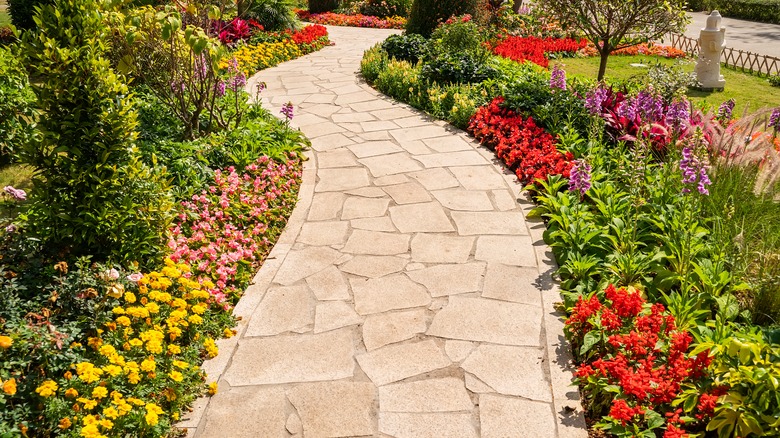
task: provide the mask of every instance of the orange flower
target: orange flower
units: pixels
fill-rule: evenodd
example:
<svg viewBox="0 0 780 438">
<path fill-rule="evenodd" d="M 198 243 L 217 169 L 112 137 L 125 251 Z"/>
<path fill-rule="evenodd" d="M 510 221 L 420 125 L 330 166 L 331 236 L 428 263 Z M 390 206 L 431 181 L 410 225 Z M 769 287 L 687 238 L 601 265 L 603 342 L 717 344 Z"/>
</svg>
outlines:
<svg viewBox="0 0 780 438">
<path fill-rule="evenodd" d="M 0 348 L 5 349 L 10 348 L 13 344 L 13 339 L 7 336 L 0 336 Z"/>
<path fill-rule="evenodd" d="M 15 395 L 17 390 L 16 382 L 15 378 L 12 378 L 3 383 L 3 392 L 8 395 Z"/>
</svg>

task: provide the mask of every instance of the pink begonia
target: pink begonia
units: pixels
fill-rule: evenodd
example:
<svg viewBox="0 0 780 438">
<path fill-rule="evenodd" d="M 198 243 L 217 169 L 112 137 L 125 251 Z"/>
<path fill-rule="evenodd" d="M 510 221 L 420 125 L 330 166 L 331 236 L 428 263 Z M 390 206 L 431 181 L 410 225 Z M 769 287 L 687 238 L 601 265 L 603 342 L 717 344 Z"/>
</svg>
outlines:
<svg viewBox="0 0 780 438">
<path fill-rule="evenodd" d="M 132 274 L 131 274 L 126 277 L 129 281 L 137 283 L 139 281 L 143 278 L 143 274 L 141 273 L 134 273 Z"/>
</svg>

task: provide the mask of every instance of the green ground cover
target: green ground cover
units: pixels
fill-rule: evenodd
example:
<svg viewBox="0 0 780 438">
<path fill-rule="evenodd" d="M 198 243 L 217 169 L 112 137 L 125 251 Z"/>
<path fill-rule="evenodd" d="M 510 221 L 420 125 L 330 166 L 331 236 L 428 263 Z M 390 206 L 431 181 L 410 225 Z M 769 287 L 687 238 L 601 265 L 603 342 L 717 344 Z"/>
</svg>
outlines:
<svg viewBox="0 0 780 438">
<path fill-rule="evenodd" d="M 5 1 L 4 0 L 0 0 L 0 27 L 6 26 L 11 24 L 11 21 L 10 16 L 7 11 L 7 5 Z"/>
<path fill-rule="evenodd" d="M 775 107 L 780 106 L 780 88 L 772 87 L 766 79 L 747 73 L 723 67 L 721 71 L 726 81 L 726 89 L 722 92 L 706 92 L 691 90 L 687 93 L 688 98 L 695 104 L 716 107 L 722 102 L 734 98 L 737 102 L 734 115 L 742 115 L 745 109 L 752 111 L 765 107 Z M 670 66 L 678 62 L 682 62 L 686 71 L 693 71 L 694 60 L 678 61 L 659 57 L 643 56 L 611 56 L 609 60 L 606 76 L 607 81 L 618 81 L 636 78 L 643 78 L 647 76 L 648 67 L 659 63 Z M 588 79 L 595 78 L 598 70 L 599 62 L 599 57 L 569 58 L 554 62 L 563 64 L 568 75 Z M 647 65 L 647 67 L 639 67 L 635 64 Z"/>
</svg>

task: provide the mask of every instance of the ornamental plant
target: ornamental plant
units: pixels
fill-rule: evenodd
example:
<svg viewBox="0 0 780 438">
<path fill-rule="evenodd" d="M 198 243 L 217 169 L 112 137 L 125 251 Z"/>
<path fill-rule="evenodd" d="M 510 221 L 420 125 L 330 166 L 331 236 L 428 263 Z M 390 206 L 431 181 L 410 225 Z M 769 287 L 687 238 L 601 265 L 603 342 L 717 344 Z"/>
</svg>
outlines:
<svg viewBox="0 0 780 438">
<path fill-rule="evenodd" d="M 693 337 L 688 331 L 678 329 L 674 318 L 661 303 L 648 304 L 640 291 L 614 287 L 610 284 L 602 294 L 580 297 L 565 324 L 565 332 L 580 363 L 575 379 L 581 386 L 588 405 L 588 416 L 600 420 L 596 426 L 617 437 L 655 436 L 662 433 L 664 438 L 685 437 L 687 432 L 700 431 L 714 414 L 715 402 L 726 390 L 724 385 L 707 389 L 710 377 L 708 369 L 712 359 L 707 349 L 698 349 L 696 355 L 690 354 Z M 686 393 L 686 398 L 695 397 L 682 408 L 676 407 L 683 401 L 683 391 L 690 388 L 697 388 L 694 394 Z"/>
<path fill-rule="evenodd" d="M 360 14 L 351 14 L 349 15 L 330 12 L 320 13 L 314 13 L 304 10 L 297 10 L 295 14 L 302 20 L 317 24 L 326 25 L 346 26 L 372 28 L 389 29 L 404 29 L 407 21 L 404 17 L 391 17 L 381 18 Z"/>
<path fill-rule="evenodd" d="M 492 44 L 492 50 L 495 55 L 501 56 L 519 62 L 530 61 L 542 67 L 548 67 L 550 56 L 572 56 L 579 50 L 586 46 L 587 40 L 582 40 L 578 41 L 568 38 L 540 38 L 533 36 L 524 37 L 514 36 L 508 36 L 498 40 Z"/>
</svg>

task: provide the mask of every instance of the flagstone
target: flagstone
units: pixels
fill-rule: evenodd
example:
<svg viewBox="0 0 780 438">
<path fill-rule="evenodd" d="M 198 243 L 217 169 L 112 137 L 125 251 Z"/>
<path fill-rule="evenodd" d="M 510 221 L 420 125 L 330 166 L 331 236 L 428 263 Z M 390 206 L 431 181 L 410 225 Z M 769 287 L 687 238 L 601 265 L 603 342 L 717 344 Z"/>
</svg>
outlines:
<svg viewBox="0 0 780 438">
<path fill-rule="evenodd" d="M 397 153 L 395 154 L 376 156 L 360 159 L 359 162 L 367 167 L 374 177 L 380 177 L 419 170 L 423 168 L 406 153 Z"/>
<path fill-rule="evenodd" d="M 362 168 L 346 168 L 342 169 L 322 169 L 318 170 L 319 183 L 315 187 L 315 192 L 337 192 L 364 187 L 369 185 L 369 179 L 367 171 Z"/>
<path fill-rule="evenodd" d="M 538 280 L 539 275 L 537 267 L 518 267 L 495 263 L 488 264 L 488 265 L 481 297 L 527 304 L 537 306 L 542 306 L 540 290 L 535 285 Z"/>
<path fill-rule="evenodd" d="M 435 379 L 428 379 L 411 382 L 396 383 L 379 388 L 379 404 L 381 412 L 443 412 L 469 411 L 475 408 L 462 380 L 452 377 Z"/>
<path fill-rule="evenodd" d="M 356 313 L 352 305 L 342 301 L 327 301 L 317 305 L 314 323 L 314 333 L 319 333 L 353 325 L 360 324 L 364 319 Z"/>
<path fill-rule="evenodd" d="M 403 274 L 394 274 L 385 277 L 368 279 L 350 278 L 350 283 L 354 298 L 355 308 L 358 314 L 367 315 L 395 310 L 426 306 L 431 302 L 431 298 L 423 286 L 413 282 Z"/>
<path fill-rule="evenodd" d="M 343 221 L 329 221 L 327 222 L 308 222 L 303 224 L 299 235 L 296 241 L 310 245 L 318 246 L 322 246 L 343 244 L 346 242 L 350 226 L 349 222 Z"/>
<path fill-rule="evenodd" d="M 426 188 L 426 189 L 431 191 L 457 187 L 459 184 L 458 180 L 446 169 L 442 168 L 437 168 L 433 169 L 428 169 L 416 172 L 409 173 L 409 176 L 416 180 Z"/>
<path fill-rule="evenodd" d="M 390 199 L 358 197 L 348 197 L 344 203 L 341 218 L 343 220 L 347 220 L 361 218 L 377 217 L 384 216 L 387 211 Z"/>
<path fill-rule="evenodd" d="M 283 262 L 274 279 L 275 282 L 284 285 L 290 285 L 330 266 L 341 256 L 340 252 L 327 247 L 308 247 L 300 250 L 290 251 Z"/>
<path fill-rule="evenodd" d="M 371 231 L 394 232 L 396 231 L 391 219 L 385 216 L 386 217 L 369 218 L 355 219 L 350 221 L 352 228 Z"/>
<path fill-rule="evenodd" d="M 378 391 L 372 383 L 359 382 L 335 381 L 301 384 L 287 391 L 287 397 L 299 415 L 303 426 L 303 434 L 312 437 L 350 437 L 374 435 L 377 429 L 377 414 L 374 403 Z"/>
<path fill-rule="evenodd" d="M 436 297 L 459 294 L 478 291 L 485 271 L 485 263 L 470 263 L 468 264 L 445 264 L 432 266 L 424 269 L 411 272 L 407 274 L 412 280 L 425 286 L 431 294 L 432 297 Z"/>
<path fill-rule="evenodd" d="M 542 368 L 543 350 L 539 348 L 527 347 L 517 347 L 500 345 L 482 344 L 462 363 L 461 367 L 481 380 L 501 394 L 522 397 L 534 400 L 548 402 L 552 401 L 549 381 L 545 377 Z"/>
<path fill-rule="evenodd" d="M 291 331 L 301 330 L 314 322 L 314 299 L 306 286 L 299 286 L 270 288 L 255 311 L 249 323 L 245 336 L 269 336 Z"/>
<path fill-rule="evenodd" d="M 419 183 L 412 182 L 402 184 L 384 187 L 384 191 L 399 205 L 403 204 L 420 203 L 432 201 L 432 199 L 428 191 L 423 188 Z"/>
<path fill-rule="evenodd" d="M 467 211 L 471 212 L 482 211 L 489 211 L 493 210 L 493 206 L 486 192 L 482 191 L 469 191 L 459 188 L 453 189 L 441 190 L 432 192 L 435 198 L 445 207 L 451 210 Z M 465 233 L 459 233 L 462 235 Z"/>
<path fill-rule="evenodd" d="M 408 262 L 407 260 L 399 257 L 389 256 L 381 256 L 359 255 L 353 258 L 344 264 L 340 266 L 341 271 L 355 275 L 372 278 L 376 278 L 403 271 Z"/>
<path fill-rule="evenodd" d="M 390 208 L 390 215 L 394 224 L 403 233 L 438 232 L 447 232 L 455 230 L 440 204 L 433 202 L 428 203 L 412 204 L 396 206 Z"/>
<path fill-rule="evenodd" d="M 487 160 L 474 150 L 467 150 L 469 151 L 453 152 L 439 153 L 415 156 L 414 159 L 422 163 L 425 168 L 447 167 L 456 166 L 477 166 L 487 164 Z"/>
<path fill-rule="evenodd" d="M 396 438 L 475 438 L 479 436 L 471 417 L 471 413 L 464 412 L 454 413 L 405 413 L 381 412 L 379 419 L 379 431 Z"/>
<path fill-rule="evenodd" d="M 532 239 L 528 236 L 480 236 L 477 241 L 477 247 L 475 255 L 475 259 L 495 263 L 499 263 L 509 265 L 533 267 L 537 266 L 537 262 Z"/>
<path fill-rule="evenodd" d="M 362 369 L 377 386 L 381 386 L 449 366 L 451 362 L 431 338 L 420 342 L 398 344 L 384 347 L 377 350 L 356 356 L 356 360 Z"/>
<path fill-rule="evenodd" d="M 506 189 L 506 183 L 500 174 L 496 172 L 492 166 L 473 166 L 461 167 L 458 166 L 454 167 L 448 167 L 450 171 L 465 189 L 470 190 Z"/>
<path fill-rule="evenodd" d="M 408 252 L 410 236 L 402 234 L 361 230 L 354 230 L 350 236 L 342 252 L 354 254 L 383 255 L 394 255 Z"/>
<path fill-rule="evenodd" d="M 351 297 L 349 293 L 349 285 L 339 269 L 331 265 L 319 272 L 307 277 L 306 282 L 309 287 L 313 292 L 318 301 L 331 300 L 349 300 Z M 338 263 L 337 259 L 334 263 Z"/>
<path fill-rule="evenodd" d="M 426 313 L 424 309 L 413 309 L 402 311 L 376 314 L 368 316 L 365 320 L 362 329 L 363 340 L 368 352 L 387 345 L 411 339 L 420 333 L 424 333 L 427 328 L 426 317 Z"/>
<path fill-rule="evenodd" d="M 481 438 L 503 438 L 508 437 L 531 436 L 541 438 L 556 438 L 556 432 L 555 417 L 550 404 L 516 398 L 503 397 L 491 394 L 483 394 L 479 396 L 481 433 Z"/>
</svg>

